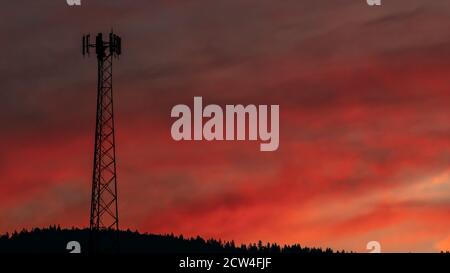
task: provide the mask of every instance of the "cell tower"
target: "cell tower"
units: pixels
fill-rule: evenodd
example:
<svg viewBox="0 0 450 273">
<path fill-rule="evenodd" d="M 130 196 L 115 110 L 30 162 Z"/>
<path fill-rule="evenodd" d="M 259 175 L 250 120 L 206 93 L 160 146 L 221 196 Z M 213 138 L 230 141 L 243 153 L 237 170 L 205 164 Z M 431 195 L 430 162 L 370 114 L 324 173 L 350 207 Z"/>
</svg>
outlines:
<svg viewBox="0 0 450 273">
<path fill-rule="evenodd" d="M 109 230 L 118 230 L 119 226 L 116 171 L 115 146 L 114 123 L 113 98 L 112 77 L 113 58 L 118 58 L 121 54 L 121 38 L 112 32 L 109 35 L 109 41 L 104 41 L 101 32 L 96 36 L 95 43 L 90 43 L 90 35 L 83 36 L 82 44 L 82 50 L 83 56 L 89 55 L 91 48 L 95 48 L 98 62 L 98 76 L 97 97 L 96 120 L 93 172 L 90 218 L 90 231 Z"/>
</svg>

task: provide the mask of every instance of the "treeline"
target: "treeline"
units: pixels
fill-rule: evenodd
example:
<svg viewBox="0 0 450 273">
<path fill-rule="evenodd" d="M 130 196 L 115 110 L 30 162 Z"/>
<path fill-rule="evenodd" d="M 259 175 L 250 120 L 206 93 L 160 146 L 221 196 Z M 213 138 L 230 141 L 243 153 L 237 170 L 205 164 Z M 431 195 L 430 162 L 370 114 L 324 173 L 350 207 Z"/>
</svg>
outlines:
<svg viewBox="0 0 450 273">
<path fill-rule="evenodd" d="M 88 251 L 89 243 L 95 242 L 97 252 L 144 253 L 157 253 L 161 254 L 168 253 L 218 253 L 275 254 L 279 253 L 294 254 L 303 253 L 316 254 L 329 254 L 334 253 L 332 249 L 328 248 L 324 249 L 320 248 L 303 247 L 299 244 L 287 245 L 281 246 L 275 243 L 263 243 L 262 241 L 252 244 L 241 244 L 237 245 L 234 241 L 224 241 L 213 239 L 204 239 L 200 237 L 190 238 L 185 238 L 181 235 L 177 236 L 173 234 L 161 235 L 150 234 L 146 233 L 142 234 L 136 231 L 126 230 L 121 231 L 103 230 L 93 234 L 87 229 L 80 229 L 76 228 L 68 229 L 63 229 L 58 226 L 52 226 L 42 229 L 36 228 L 29 231 L 24 230 L 10 234 L 6 233 L 0 237 L 0 252 L 5 253 L 68 253 L 67 243 L 74 240 L 80 244 L 82 254 Z"/>
</svg>

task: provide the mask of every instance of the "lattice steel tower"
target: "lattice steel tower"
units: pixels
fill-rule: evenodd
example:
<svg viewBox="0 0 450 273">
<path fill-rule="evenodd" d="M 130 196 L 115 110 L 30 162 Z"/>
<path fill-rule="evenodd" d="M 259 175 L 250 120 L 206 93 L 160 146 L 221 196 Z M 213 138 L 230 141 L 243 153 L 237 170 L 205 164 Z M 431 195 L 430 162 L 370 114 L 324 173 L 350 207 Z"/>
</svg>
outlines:
<svg viewBox="0 0 450 273">
<path fill-rule="evenodd" d="M 113 97 L 112 78 L 113 58 L 117 57 L 121 55 L 121 38 L 112 32 L 109 35 L 109 41 L 104 41 L 101 32 L 96 36 L 95 43 L 90 44 L 90 35 L 83 36 L 83 43 L 82 50 L 83 56 L 89 55 L 91 48 L 95 48 L 98 62 L 98 75 L 97 98 L 96 121 L 93 171 L 91 204 L 90 219 L 90 231 L 96 231 L 107 229 L 119 230 L 117 187 L 114 124 Z"/>
</svg>

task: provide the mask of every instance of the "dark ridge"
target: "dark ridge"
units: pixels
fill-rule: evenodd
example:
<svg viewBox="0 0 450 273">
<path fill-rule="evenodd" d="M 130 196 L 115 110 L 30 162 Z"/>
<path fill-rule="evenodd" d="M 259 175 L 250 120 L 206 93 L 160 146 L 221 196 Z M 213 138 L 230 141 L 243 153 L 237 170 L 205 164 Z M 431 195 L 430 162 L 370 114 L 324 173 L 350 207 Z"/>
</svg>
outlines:
<svg viewBox="0 0 450 273">
<path fill-rule="evenodd" d="M 315 254 L 330 254 L 334 253 L 332 249 L 328 248 L 327 249 L 304 247 L 298 244 L 281 246 L 277 244 L 264 243 L 260 241 L 256 244 L 246 244 L 237 245 L 232 241 L 224 241 L 212 239 L 206 240 L 200 237 L 192 238 L 184 238 L 182 235 L 178 236 L 171 234 L 167 235 L 141 234 L 138 232 L 129 230 L 116 232 L 109 230 L 104 230 L 97 233 L 98 252 L 104 253 L 111 252 L 144 254 L 195 253 L 220 253 L 253 254 L 298 254 L 302 253 Z M 89 229 L 80 229 L 76 228 L 68 229 L 62 229 L 58 226 L 52 226 L 43 229 L 37 228 L 30 231 L 24 230 L 0 236 L 0 253 L 70 253 L 67 249 L 67 243 L 71 241 L 76 241 L 80 243 L 82 253 L 88 252 L 88 245 L 90 234 Z M 119 245 L 117 249 L 114 245 Z M 119 242 L 115 244 L 113 242 Z"/>
</svg>

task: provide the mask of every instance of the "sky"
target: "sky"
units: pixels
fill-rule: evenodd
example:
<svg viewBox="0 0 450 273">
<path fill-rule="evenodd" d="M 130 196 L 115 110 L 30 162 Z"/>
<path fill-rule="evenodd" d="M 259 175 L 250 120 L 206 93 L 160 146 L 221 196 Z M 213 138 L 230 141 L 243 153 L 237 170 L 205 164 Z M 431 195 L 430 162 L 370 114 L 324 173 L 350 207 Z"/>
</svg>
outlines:
<svg viewBox="0 0 450 273">
<path fill-rule="evenodd" d="M 114 64 L 114 87 L 120 228 L 152 233 L 168 233 L 218 238 L 244 244 L 260 240 L 366 252 L 367 241 L 379 241 L 384 252 L 432 252 L 450 249 L 450 35 L 450 2 L 446 0 L 425 1 L 413 0 L 383 1 L 382 7 L 370 7 L 362 0 L 325 1 L 273 0 L 124 1 L 82 0 L 82 7 L 68 7 L 64 0 L 16 1 L 2 2 L 0 32 L 3 55 L 0 60 L 0 233 L 55 224 L 65 227 L 87 227 L 89 222 L 96 98 L 96 57 L 83 58 L 81 54 L 81 36 L 86 33 L 109 32 L 112 28 L 123 38 L 123 54 Z M 255 104 L 280 105 L 280 146 L 276 152 L 259 152 L 259 142 L 242 141 L 212 142 L 174 141 L 170 136 L 172 107 L 178 104 L 193 105 L 193 96 L 202 96 L 205 104 Z"/>
</svg>

